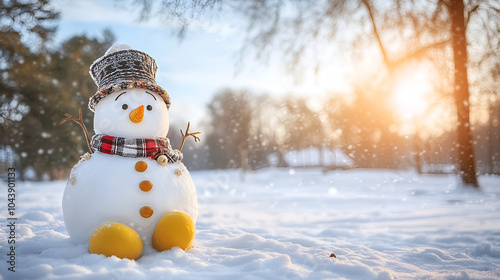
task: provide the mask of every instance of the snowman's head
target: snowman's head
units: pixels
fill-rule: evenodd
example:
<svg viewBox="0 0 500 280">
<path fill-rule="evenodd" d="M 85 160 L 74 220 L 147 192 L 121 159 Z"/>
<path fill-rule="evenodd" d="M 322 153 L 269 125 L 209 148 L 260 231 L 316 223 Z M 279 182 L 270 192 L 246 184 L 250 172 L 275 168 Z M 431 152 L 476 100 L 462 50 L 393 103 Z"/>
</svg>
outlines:
<svg viewBox="0 0 500 280">
<path fill-rule="evenodd" d="M 167 105 L 159 95 L 147 89 L 137 88 L 131 88 L 117 91 L 112 93 L 95 105 L 94 128 L 96 134 L 103 134 L 120 137 L 135 138 L 153 138 L 166 137 L 169 129 L 169 118 Z"/>
</svg>

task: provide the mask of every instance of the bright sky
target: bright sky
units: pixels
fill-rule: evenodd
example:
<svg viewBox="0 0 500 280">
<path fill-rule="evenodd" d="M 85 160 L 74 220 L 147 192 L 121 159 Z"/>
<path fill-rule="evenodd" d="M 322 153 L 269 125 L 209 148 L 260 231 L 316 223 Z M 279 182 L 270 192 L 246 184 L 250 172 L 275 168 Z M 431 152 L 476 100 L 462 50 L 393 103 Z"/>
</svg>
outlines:
<svg viewBox="0 0 500 280">
<path fill-rule="evenodd" d="M 118 1 L 85 0 L 81 1 L 63 0 L 54 0 L 54 4 L 61 13 L 56 39 L 60 41 L 67 40 L 73 35 L 82 34 L 89 36 L 100 36 L 106 27 L 116 35 L 116 43 L 123 43 L 150 54 L 158 63 L 157 83 L 168 91 L 172 98 L 171 120 L 201 122 L 204 118 L 206 106 L 218 90 L 228 87 L 238 89 L 246 88 L 258 93 L 268 93 L 272 95 L 280 95 L 291 92 L 299 94 L 320 95 L 327 91 L 348 91 L 343 64 L 347 64 L 347 59 L 341 54 L 330 51 L 330 58 L 336 63 L 317 77 L 306 75 L 305 81 L 297 85 L 291 77 L 287 75 L 277 59 L 268 66 L 253 61 L 249 56 L 242 69 L 237 69 L 235 65 L 245 31 L 238 27 L 238 22 L 230 22 L 225 15 L 223 23 L 218 17 L 214 19 L 203 28 L 196 28 L 187 32 L 185 39 L 181 43 L 168 26 L 155 19 L 148 22 L 138 22 L 139 14 L 117 7 Z"/>
</svg>

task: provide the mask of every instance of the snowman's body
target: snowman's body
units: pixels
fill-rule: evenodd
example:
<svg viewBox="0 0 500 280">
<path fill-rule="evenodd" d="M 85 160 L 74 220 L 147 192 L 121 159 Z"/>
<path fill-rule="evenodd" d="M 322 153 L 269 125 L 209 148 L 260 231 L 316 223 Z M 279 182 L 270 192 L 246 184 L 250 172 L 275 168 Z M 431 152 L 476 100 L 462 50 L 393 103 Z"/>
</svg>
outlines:
<svg viewBox="0 0 500 280">
<path fill-rule="evenodd" d="M 102 225 L 108 228 L 114 226 L 118 232 L 124 230 L 120 225 L 126 226 L 136 232 L 135 238 L 140 238 L 138 249 L 132 256 L 125 254 L 123 256 L 136 259 L 142 251 L 142 244 L 149 248 L 151 244 L 158 250 L 178 245 L 169 243 L 168 229 L 173 227 L 162 219 L 174 212 L 179 216 L 186 215 L 193 221 L 188 232 L 194 240 L 194 226 L 197 216 L 197 199 L 195 186 L 186 167 L 180 162 L 181 156 L 174 160 L 170 156 L 170 162 L 164 164 L 150 157 L 110 154 L 94 150 L 94 153 L 83 156 L 79 163 L 73 168 L 63 196 L 63 212 L 65 224 L 71 239 L 84 244 L 94 237 L 100 245 L 94 252 L 109 255 L 121 255 L 112 251 L 128 247 L 122 243 L 112 246 L 109 253 L 98 251 L 112 240 L 115 233 L 105 234 L 108 241 L 101 242 Z M 94 127 L 96 135 L 105 135 L 119 138 L 136 140 L 147 139 L 164 139 L 169 129 L 169 119 L 168 112 L 169 100 L 167 94 L 147 88 L 139 88 L 129 87 L 117 90 L 113 87 L 113 92 L 98 97 L 91 108 L 95 110 Z M 141 57 L 136 64 L 132 64 L 125 74 L 135 71 L 138 63 L 143 62 Z M 143 84 L 133 81 L 132 86 L 142 86 Z M 192 241 L 188 241 L 182 246 L 189 247 Z M 181 240 L 187 234 L 183 233 L 178 236 Z M 142 168 L 137 167 L 138 161 L 142 164 Z M 181 151 L 176 151 L 174 155 L 179 155 Z M 111 71 L 109 67 L 102 71 Z M 120 87 L 124 82 L 117 82 Z M 168 143 L 169 151 L 173 151 Z M 109 79 L 104 74 L 104 80 Z M 151 240 L 158 230 L 158 234 Z M 124 61 L 122 66 L 129 62 Z M 181 225 L 180 229 L 187 228 Z M 153 71 L 146 67 L 147 71 Z"/>
<path fill-rule="evenodd" d="M 81 243 L 87 243 L 93 231 L 101 224 L 105 222 L 118 222 L 133 228 L 139 235 L 146 246 L 150 245 L 153 232 L 160 218 L 170 211 L 177 210 L 182 211 L 190 215 L 195 222 L 197 217 L 197 200 L 195 186 L 188 171 L 182 163 L 172 163 L 162 166 L 154 160 L 146 158 L 129 158 L 96 152 L 87 160 L 83 159 L 74 167 L 64 193 L 63 202 L 64 220 L 69 234 L 74 241 Z M 153 215 L 147 218 L 141 216 L 140 209 L 145 206 L 153 208 Z M 147 163 L 147 169 L 142 172 L 136 171 L 135 166 L 138 161 L 143 161 Z M 148 191 L 141 190 L 140 183 L 146 180 L 152 183 L 152 188 Z"/>
</svg>

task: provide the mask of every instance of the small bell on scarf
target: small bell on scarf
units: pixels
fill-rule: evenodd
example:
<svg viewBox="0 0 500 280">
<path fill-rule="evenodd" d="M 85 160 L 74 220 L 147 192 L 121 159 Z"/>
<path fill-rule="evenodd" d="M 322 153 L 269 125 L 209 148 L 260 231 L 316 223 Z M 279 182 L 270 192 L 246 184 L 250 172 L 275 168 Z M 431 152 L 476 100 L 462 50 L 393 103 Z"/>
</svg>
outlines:
<svg viewBox="0 0 500 280">
<path fill-rule="evenodd" d="M 162 155 L 158 156 L 156 160 L 158 164 L 162 165 L 160 166 L 164 166 L 168 163 L 168 159 L 166 155 Z"/>
</svg>

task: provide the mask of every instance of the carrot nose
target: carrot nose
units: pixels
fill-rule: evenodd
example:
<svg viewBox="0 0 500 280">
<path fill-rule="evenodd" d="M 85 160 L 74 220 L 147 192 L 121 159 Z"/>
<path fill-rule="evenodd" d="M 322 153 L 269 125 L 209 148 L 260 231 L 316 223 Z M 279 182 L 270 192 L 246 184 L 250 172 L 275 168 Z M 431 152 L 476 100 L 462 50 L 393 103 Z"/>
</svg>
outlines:
<svg viewBox="0 0 500 280">
<path fill-rule="evenodd" d="M 142 105 L 138 107 L 130 112 L 129 116 L 130 120 L 134 123 L 139 123 L 143 120 L 144 116 L 144 105 Z"/>
</svg>

